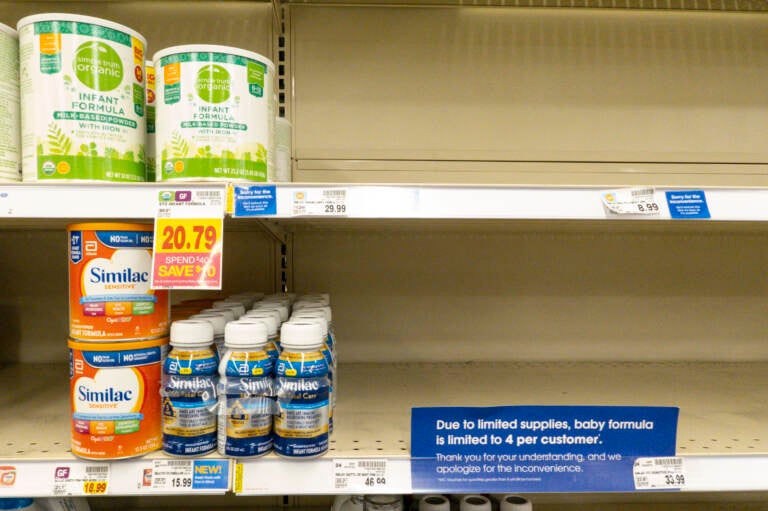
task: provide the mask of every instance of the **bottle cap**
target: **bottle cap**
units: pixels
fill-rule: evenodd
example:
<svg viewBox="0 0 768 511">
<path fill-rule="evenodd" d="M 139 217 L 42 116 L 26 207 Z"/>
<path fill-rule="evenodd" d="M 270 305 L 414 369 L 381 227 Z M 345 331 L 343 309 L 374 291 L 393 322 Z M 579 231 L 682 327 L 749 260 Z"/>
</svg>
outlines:
<svg viewBox="0 0 768 511">
<path fill-rule="evenodd" d="M 210 313 L 219 314 L 223 316 L 227 322 L 235 320 L 234 313 L 231 309 L 224 308 L 226 309 L 207 308 L 209 309 L 204 309 L 199 313 Z"/>
<path fill-rule="evenodd" d="M 240 322 L 251 321 L 249 320 L 265 322 L 267 329 L 268 336 L 276 336 L 278 332 L 279 320 L 279 313 L 276 311 L 250 311 L 238 320 Z"/>
<path fill-rule="evenodd" d="M 223 315 L 214 313 L 200 313 L 192 316 L 188 319 L 199 319 L 207 321 L 211 323 L 214 328 L 214 337 L 223 336 L 225 332 L 225 325 L 227 324 L 227 320 Z"/>
<path fill-rule="evenodd" d="M 228 309 L 233 311 L 235 320 L 237 319 L 245 313 L 245 307 L 240 301 L 224 300 L 213 302 L 212 307 L 215 309 Z"/>
<path fill-rule="evenodd" d="M 281 344 L 284 349 L 297 348 L 320 348 L 322 345 L 322 338 L 324 334 L 321 325 L 317 323 L 303 322 L 286 322 L 281 327 Z"/>
<path fill-rule="evenodd" d="M 182 320 L 171 322 L 170 335 L 170 345 L 181 347 L 200 348 L 209 347 L 213 342 L 214 331 L 213 326 L 210 322 L 200 319 L 191 319 L 187 320 Z"/>
<path fill-rule="evenodd" d="M 225 330 L 225 336 L 224 340 L 225 346 L 232 347 L 247 347 L 251 346 L 255 347 L 262 346 L 267 343 L 267 327 L 265 323 L 261 322 L 246 322 L 236 321 L 227 323 Z"/>
</svg>

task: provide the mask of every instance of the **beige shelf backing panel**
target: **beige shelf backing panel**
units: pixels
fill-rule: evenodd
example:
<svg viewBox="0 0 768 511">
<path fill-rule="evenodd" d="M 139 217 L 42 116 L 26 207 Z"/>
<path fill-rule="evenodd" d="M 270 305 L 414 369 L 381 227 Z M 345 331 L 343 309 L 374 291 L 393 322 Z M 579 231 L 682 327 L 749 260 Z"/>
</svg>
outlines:
<svg viewBox="0 0 768 511">
<path fill-rule="evenodd" d="M 768 92 L 760 85 L 768 80 L 768 19 L 760 14 L 626 10 L 477 8 L 473 7 L 340 7 L 290 4 L 295 158 L 306 160 L 390 160 L 425 161 L 441 161 L 744 163 L 765 164 L 768 160 L 760 135 L 768 107 Z M 451 173 L 433 172 L 420 174 L 419 179 L 451 180 Z M 399 181 L 401 173 L 377 172 L 371 180 Z M 350 172 L 312 178 L 329 181 L 350 179 Z M 540 183 L 554 183 L 561 177 L 539 178 Z M 492 175 L 488 179 L 499 181 L 503 177 Z"/>
<path fill-rule="evenodd" d="M 0 232 L 0 285 L 3 290 L 0 300 L 0 330 L 3 334 L 0 343 L 0 362 L 63 362 L 67 360 L 68 306 L 69 297 L 66 225 L 62 222 L 50 222 L 50 230 L 9 230 Z M 268 291 L 275 289 L 275 247 L 266 235 L 252 230 L 225 229 L 224 243 L 222 295 L 230 294 L 245 290 Z M 217 292 L 171 292 L 172 301 L 201 296 L 214 296 Z"/>
<path fill-rule="evenodd" d="M 372 364 L 342 364 L 339 369 L 339 399 L 335 416 L 335 429 L 330 457 L 339 458 L 371 457 L 396 459 L 409 457 L 411 406 L 580 405 L 626 405 L 679 406 L 681 410 L 678 437 L 678 455 L 768 455 L 768 406 L 763 395 L 768 378 L 768 363 L 514 363 Z M 0 396 L 0 406 L 4 411 L 3 434 L 8 439 L 0 444 L 0 460 L 28 461 L 71 458 L 69 451 L 68 377 L 66 367 L 59 365 L 17 365 L 0 370 L 0 383 L 5 391 Z"/>
<path fill-rule="evenodd" d="M 147 1 L 68 1 L 52 2 L 17 0 L 0 2 L 0 22 L 15 28 L 18 20 L 30 14 L 61 12 L 99 17 L 123 24 L 137 31 L 145 37 L 148 45 L 147 58 L 151 58 L 156 51 L 170 46 L 182 44 L 217 44 L 233 46 L 256 52 L 271 58 L 272 52 L 272 22 L 273 10 L 270 2 L 246 1 L 229 1 L 225 2 L 208 0 L 187 2 L 163 0 Z"/>
<path fill-rule="evenodd" d="M 623 231 L 608 222 L 596 229 L 559 230 L 547 223 L 493 223 L 499 229 L 469 230 L 463 222 L 419 222 L 420 230 L 365 230 L 369 223 L 352 232 L 336 231 L 323 222 L 309 223 L 294 234 L 294 291 L 324 290 L 331 293 L 343 360 L 353 363 L 373 360 L 399 362 L 416 361 L 522 360 L 531 361 L 629 360 L 644 361 L 687 360 L 730 361 L 767 360 L 768 302 L 768 233 L 763 229 L 719 233 L 713 224 L 698 232 L 692 224 L 634 225 Z"/>
<path fill-rule="evenodd" d="M 523 186 L 535 186 L 545 184 L 556 184 L 560 186 L 574 186 L 583 185 L 607 187 L 630 187 L 639 185 L 661 187 L 689 187 L 694 188 L 711 186 L 744 187 L 768 186 L 768 165 L 764 164 L 606 163 L 552 162 L 451 161 L 407 160 L 298 160 L 293 174 L 295 182 L 370 183 L 410 183 L 513 184 Z"/>
</svg>

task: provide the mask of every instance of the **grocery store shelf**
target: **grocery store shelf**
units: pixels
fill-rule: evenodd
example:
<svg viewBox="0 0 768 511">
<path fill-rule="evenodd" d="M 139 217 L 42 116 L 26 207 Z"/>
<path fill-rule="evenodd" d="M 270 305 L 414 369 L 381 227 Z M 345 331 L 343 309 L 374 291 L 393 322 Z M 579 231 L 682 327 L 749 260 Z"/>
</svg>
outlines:
<svg viewBox="0 0 768 511">
<path fill-rule="evenodd" d="M 276 213 L 255 215 L 259 218 L 287 219 L 312 217 L 366 219 L 543 219 L 547 220 L 668 219 L 670 215 L 664 193 L 668 191 L 683 191 L 691 189 L 656 188 L 653 195 L 660 207 L 657 215 L 613 215 L 603 206 L 603 194 L 616 189 L 592 187 L 537 187 L 449 185 L 360 185 L 291 183 L 248 185 L 261 188 L 275 186 Z M 0 217 L 4 226 L 46 224 L 43 220 L 69 218 L 151 219 L 155 217 L 158 192 L 162 190 L 174 190 L 226 187 L 225 183 L 147 184 L 137 185 L 95 184 L 38 185 L 17 184 L 0 184 Z M 768 188 L 700 188 L 705 194 L 712 220 L 729 221 L 768 221 Z M 335 205 L 344 205 L 343 211 L 332 212 L 305 210 L 297 207 L 297 193 L 337 193 L 343 190 L 343 198 L 331 201 Z"/>
<path fill-rule="evenodd" d="M 670 217 L 664 192 L 682 190 L 675 188 L 656 188 L 653 195 L 660 207 L 658 215 L 611 215 L 604 206 L 601 197 L 607 192 L 616 189 L 591 187 L 547 187 L 419 185 L 360 185 L 298 184 L 276 185 L 276 215 L 264 215 L 276 218 L 292 218 L 306 216 L 296 206 L 296 194 L 346 191 L 344 213 L 315 214 L 315 216 L 373 219 L 548 219 L 599 220 L 608 218 L 623 219 L 666 219 Z M 737 221 L 768 221 L 768 189 L 728 188 L 704 188 L 712 220 Z"/>
<path fill-rule="evenodd" d="M 330 452 L 324 457 L 306 461 L 285 460 L 274 455 L 244 462 L 237 467 L 234 487 L 239 493 L 254 495 L 356 493 L 358 488 L 338 488 L 334 476 L 334 462 L 341 460 L 375 460 L 387 463 L 388 483 L 376 491 L 388 493 L 410 493 L 410 408 L 416 406 L 575 405 L 644 405 L 681 407 L 676 454 L 685 457 L 689 491 L 768 491 L 768 405 L 763 397 L 768 363 L 471 363 L 439 364 L 350 364 L 339 367 L 339 397 Z M 7 440 L 0 443 L 0 465 L 16 467 L 18 471 L 16 487 L 0 487 L 0 494 L 15 495 L 33 488 L 37 497 L 52 494 L 55 468 L 75 464 L 99 465 L 75 460 L 69 451 L 66 368 L 59 365 L 15 365 L 0 370 L 0 405 L 5 413 L 0 431 Z M 175 493 L 140 486 L 143 471 L 168 458 L 158 452 L 145 458 L 110 463 L 109 493 L 115 495 Z"/>
</svg>

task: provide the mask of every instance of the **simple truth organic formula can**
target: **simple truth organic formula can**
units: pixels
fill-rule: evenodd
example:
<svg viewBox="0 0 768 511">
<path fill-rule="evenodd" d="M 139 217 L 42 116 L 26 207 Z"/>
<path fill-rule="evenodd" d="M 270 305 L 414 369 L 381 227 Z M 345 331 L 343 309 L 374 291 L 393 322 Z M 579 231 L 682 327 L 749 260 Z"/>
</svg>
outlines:
<svg viewBox="0 0 768 511">
<path fill-rule="evenodd" d="M 19 64 L 18 35 L 16 31 L 0 23 L 0 181 L 21 181 L 20 166 L 20 147 L 19 74 L 18 68 Z"/>
<path fill-rule="evenodd" d="M 70 337 L 87 341 L 117 341 L 147 339 L 167 336 L 169 329 L 169 305 L 168 290 L 150 290 L 150 275 L 152 262 L 153 230 L 152 225 L 109 223 L 69 224 L 69 259 Z"/>
<path fill-rule="evenodd" d="M 90 459 L 115 459 L 139 456 L 161 448 L 162 440 L 160 389 L 162 374 L 162 359 L 167 348 L 168 338 L 136 342 L 118 343 L 101 343 L 69 341 L 72 427 L 72 453 L 78 456 Z"/>
<path fill-rule="evenodd" d="M 225 46 L 203 45 L 188 45 L 164 49 L 154 55 L 158 97 L 156 137 L 159 180 L 215 180 L 220 179 L 265 182 L 274 163 L 275 125 L 274 83 L 275 69 L 272 62 L 259 54 Z"/>
<path fill-rule="evenodd" d="M 145 62 L 146 85 L 146 125 L 147 129 L 146 146 L 146 181 L 151 182 L 156 181 L 156 153 L 155 143 L 156 121 L 156 86 L 155 71 L 153 62 L 149 60 Z"/>
<path fill-rule="evenodd" d="M 145 127 L 144 54 L 146 43 L 143 37 L 129 28 L 102 19 L 66 14 L 43 14 L 26 17 L 19 21 L 23 181 L 68 180 L 85 180 L 117 182 L 145 182 Z"/>
</svg>

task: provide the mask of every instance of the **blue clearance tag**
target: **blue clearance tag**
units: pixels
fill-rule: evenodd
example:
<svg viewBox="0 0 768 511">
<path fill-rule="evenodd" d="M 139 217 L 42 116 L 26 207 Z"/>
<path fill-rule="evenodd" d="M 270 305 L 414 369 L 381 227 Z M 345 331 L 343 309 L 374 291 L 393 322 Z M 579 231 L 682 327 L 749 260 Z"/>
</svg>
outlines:
<svg viewBox="0 0 768 511">
<path fill-rule="evenodd" d="M 229 486 L 229 462 L 226 460 L 194 460 L 192 488 L 196 490 L 204 489 L 209 490 L 227 490 Z"/>
<path fill-rule="evenodd" d="M 276 201 L 276 186 L 272 185 L 261 185 L 239 186 L 237 185 L 233 187 L 234 217 L 247 217 L 273 215 L 277 214 Z"/>
<path fill-rule="evenodd" d="M 674 219 L 710 219 L 711 217 L 706 198 L 705 192 L 701 190 L 686 190 L 682 191 L 666 191 L 665 193 L 671 218 Z"/>
<path fill-rule="evenodd" d="M 462 407 L 413 408 L 411 429 L 412 471 L 413 493 L 569 492 L 635 491 L 636 487 L 633 473 L 634 461 L 641 457 L 674 456 L 679 408 L 670 407 L 551 406 L 509 406 L 484 408 Z"/>
</svg>

